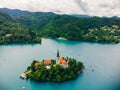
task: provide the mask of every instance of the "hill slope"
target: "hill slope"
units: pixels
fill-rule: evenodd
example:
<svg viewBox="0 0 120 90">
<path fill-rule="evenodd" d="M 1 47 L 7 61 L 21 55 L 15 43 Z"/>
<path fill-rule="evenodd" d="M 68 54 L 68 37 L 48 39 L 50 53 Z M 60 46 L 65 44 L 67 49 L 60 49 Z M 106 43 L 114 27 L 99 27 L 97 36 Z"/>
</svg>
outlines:
<svg viewBox="0 0 120 90">
<path fill-rule="evenodd" d="M 0 23 L 3 23 L 5 21 L 11 21 L 12 23 L 13 20 L 9 15 L 4 13 L 5 12 L 0 11 Z"/>
<path fill-rule="evenodd" d="M 0 12 L 0 44 L 4 44 L 17 43 L 29 43 L 36 42 L 40 42 L 41 39 L 36 36 L 35 33 L 34 33 L 31 31 L 30 31 L 26 28 L 21 25 L 13 20 L 9 15 L 4 13 L 1 11 Z"/>
<path fill-rule="evenodd" d="M 24 11 L 16 9 L 11 10 L 13 9 L 1 8 L 2 11 L 8 14 L 15 20 L 20 23 L 22 24 L 20 25 L 27 26 L 28 29 L 31 30 L 41 30 L 55 15 L 56 17 L 56 14 L 49 12 L 32 12 Z"/>
<path fill-rule="evenodd" d="M 40 34 L 45 36 L 43 37 L 50 37 L 57 38 L 61 37 L 69 40 L 79 40 L 84 41 L 101 42 L 119 42 L 120 40 L 120 38 L 118 34 L 120 29 L 120 19 L 118 18 L 119 19 L 113 18 L 101 18 L 97 17 L 85 18 L 77 18 L 65 15 L 61 16 L 57 16 L 49 22 L 46 26 L 42 31 L 42 34 Z"/>
</svg>

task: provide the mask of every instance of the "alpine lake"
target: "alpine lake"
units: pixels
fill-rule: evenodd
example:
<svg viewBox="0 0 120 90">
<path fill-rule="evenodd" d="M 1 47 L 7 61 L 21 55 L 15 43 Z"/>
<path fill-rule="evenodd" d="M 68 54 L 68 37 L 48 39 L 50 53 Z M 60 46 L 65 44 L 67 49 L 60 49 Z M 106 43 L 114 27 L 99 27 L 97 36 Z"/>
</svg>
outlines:
<svg viewBox="0 0 120 90">
<path fill-rule="evenodd" d="M 22 90 L 22 87 L 25 87 L 25 90 L 120 90 L 120 44 L 106 44 L 94 43 L 75 41 L 60 40 L 54 39 L 42 39 L 42 40 L 41 44 L 31 44 L 23 45 L 19 44 L 3 45 L 0 46 L 0 90 Z M 69 57 L 74 58 L 79 61 L 83 61 L 85 68 L 84 72 L 79 74 L 78 78 L 74 79 L 76 80 L 71 80 L 59 83 L 51 82 L 37 82 L 27 79 L 29 80 L 23 80 L 19 78 L 20 76 L 26 69 L 31 63 L 34 60 L 52 59 L 56 59 L 56 52 L 59 48 L 60 56 L 65 57 Z"/>
</svg>

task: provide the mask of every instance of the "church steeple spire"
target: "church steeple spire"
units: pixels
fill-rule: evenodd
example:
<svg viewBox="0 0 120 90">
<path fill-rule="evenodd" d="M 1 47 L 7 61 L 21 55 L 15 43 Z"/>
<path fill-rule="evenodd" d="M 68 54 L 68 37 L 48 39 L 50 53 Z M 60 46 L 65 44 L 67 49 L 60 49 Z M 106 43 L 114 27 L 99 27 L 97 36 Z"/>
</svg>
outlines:
<svg viewBox="0 0 120 90">
<path fill-rule="evenodd" d="M 57 50 L 57 56 L 58 60 L 60 56 L 59 54 L 59 50 Z"/>
<path fill-rule="evenodd" d="M 57 50 L 57 53 L 56 58 L 57 56 L 56 64 L 59 64 L 59 60 L 60 56 L 59 54 L 59 50 Z"/>
</svg>

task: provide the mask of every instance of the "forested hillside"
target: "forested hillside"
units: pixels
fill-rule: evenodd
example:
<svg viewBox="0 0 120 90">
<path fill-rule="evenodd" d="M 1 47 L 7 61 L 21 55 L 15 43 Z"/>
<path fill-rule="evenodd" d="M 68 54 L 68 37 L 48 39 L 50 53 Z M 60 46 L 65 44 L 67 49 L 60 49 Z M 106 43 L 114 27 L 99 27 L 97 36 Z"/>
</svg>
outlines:
<svg viewBox="0 0 120 90">
<path fill-rule="evenodd" d="M 84 41 L 101 42 L 119 42 L 120 38 L 119 36 L 120 30 L 120 19 L 118 18 L 102 18 L 98 17 L 84 18 L 77 18 L 65 15 L 61 16 L 57 16 L 49 22 L 46 26 L 42 31 L 42 34 L 40 34 L 45 36 L 43 37 L 52 37 L 57 38 L 61 37 L 65 38 L 69 40 L 79 40 Z M 103 27 L 106 27 L 104 30 Z"/>
<path fill-rule="evenodd" d="M 68 15 L 60 15 L 49 12 L 32 12 L 16 10 L 5 9 L 6 8 L 2 9 L 1 10 L 10 15 L 17 24 L 18 26 L 19 24 L 19 28 L 24 28 L 25 31 L 26 29 L 26 32 L 31 32 L 33 36 L 34 35 L 37 35 L 37 37 L 54 38 L 62 38 L 70 40 L 75 40 L 84 41 L 95 42 L 112 43 L 116 43 L 120 42 L 120 18 L 116 17 L 109 17 L 111 18 L 105 17 L 87 17 L 85 16 L 79 17 Z M 22 30 L 24 30 L 23 29 L 19 29 Z M 15 27 L 16 25 L 15 26 L 12 27 Z"/>
<path fill-rule="evenodd" d="M 4 13 L 1 11 L 0 12 L 0 44 L 4 44 L 19 43 L 32 43 L 32 42 L 36 43 L 40 42 L 39 43 L 41 42 L 41 38 L 38 37 L 34 32 L 30 31 L 25 27 L 21 25 L 19 25 L 21 24 L 12 19 L 9 15 Z"/>
</svg>

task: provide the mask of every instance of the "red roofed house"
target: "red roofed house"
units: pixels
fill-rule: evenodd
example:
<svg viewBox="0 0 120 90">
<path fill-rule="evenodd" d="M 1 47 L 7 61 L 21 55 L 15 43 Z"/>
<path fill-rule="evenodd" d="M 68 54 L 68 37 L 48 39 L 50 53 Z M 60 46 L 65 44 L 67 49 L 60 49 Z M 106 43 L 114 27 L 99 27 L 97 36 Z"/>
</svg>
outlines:
<svg viewBox="0 0 120 90">
<path fill-rule="evenodd" d="M 51 60 L 44 60 L 44 64 L 49 65 L 51 64 Z"/>
<path fill-rule="evenodd" d="M 50 69 L 51 60 L 44 60 L 44 64 L 45 64 L 47 69 Z"/>
<path fill-rule="evenodd" d="M 35 62 L 34 66 L 37 67 L 40 65 L 40 62 Z"/>
</svg>

